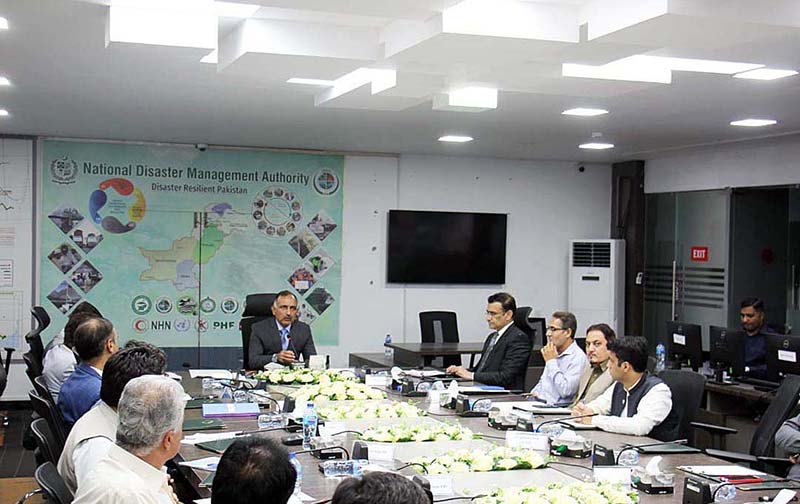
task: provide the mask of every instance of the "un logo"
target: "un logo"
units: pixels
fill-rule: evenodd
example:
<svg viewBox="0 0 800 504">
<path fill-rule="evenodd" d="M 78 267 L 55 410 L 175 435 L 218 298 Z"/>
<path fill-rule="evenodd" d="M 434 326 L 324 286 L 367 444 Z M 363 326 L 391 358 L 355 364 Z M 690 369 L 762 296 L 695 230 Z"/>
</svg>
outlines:
<svg viewBox="0 0 800 504">
<path fill-rule="evenodd" d="M 51 164 L 51 173 L 53 182 L 64 185 L 74 183 L 78 173 L 78 167 L 76 162 L 71 160 L 66 157 L 54 160 Z"/>
</svg>

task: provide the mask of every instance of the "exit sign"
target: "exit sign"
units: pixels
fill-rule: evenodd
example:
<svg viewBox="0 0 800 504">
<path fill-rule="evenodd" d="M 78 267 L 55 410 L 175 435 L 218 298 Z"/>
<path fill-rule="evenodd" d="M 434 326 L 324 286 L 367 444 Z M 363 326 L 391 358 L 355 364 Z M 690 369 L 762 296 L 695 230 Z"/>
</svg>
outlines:
<svg viewBox="0 0 800 504">
<path fill-rule="evenodd" d="M 708 257 L 709 247 L 693 246 L 691 248 L 691 253 L 690 257 L 691 261 L 698 262 L 708 262 Z"/>
</svg>

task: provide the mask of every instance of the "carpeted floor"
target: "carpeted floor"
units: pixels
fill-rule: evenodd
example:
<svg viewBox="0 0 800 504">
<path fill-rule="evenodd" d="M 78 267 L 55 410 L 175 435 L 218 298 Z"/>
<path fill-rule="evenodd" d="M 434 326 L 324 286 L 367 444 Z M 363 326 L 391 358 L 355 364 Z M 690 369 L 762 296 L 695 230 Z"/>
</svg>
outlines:
<svg viewBox="0 0 800 504">
<path fill-rule="evenodd" d="M 8 416 L 8 426 L 4 427 L 0 423 L 0 478 L 13 478 L 32 477 L 36 466 L 33 451 L 25 450 L 22 445 L 24 431 L 30 420 L 31 410 L 11 410 L 9 411 L 0 411 L 0 418 Z"/>
</svg>

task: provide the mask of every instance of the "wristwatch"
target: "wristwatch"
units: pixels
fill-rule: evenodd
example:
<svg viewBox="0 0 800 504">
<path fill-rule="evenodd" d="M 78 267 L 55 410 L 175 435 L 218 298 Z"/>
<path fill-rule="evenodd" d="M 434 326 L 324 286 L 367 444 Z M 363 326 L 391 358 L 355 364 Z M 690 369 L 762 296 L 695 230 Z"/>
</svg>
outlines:
<svg viewBox="0 0 800 504">
<path fill-rule="evenodd" d="M 272 359 L 271 359 L 273 363 L 277 363 L 278 361 L 278 355 L 279 354 L 275 353 L 272 355 Z"/>
</svg>

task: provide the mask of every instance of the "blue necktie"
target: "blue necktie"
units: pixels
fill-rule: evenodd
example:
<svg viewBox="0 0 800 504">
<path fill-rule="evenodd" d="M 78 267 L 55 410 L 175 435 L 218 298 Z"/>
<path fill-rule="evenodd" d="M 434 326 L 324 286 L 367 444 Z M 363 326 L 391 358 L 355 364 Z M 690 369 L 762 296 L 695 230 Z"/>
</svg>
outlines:
<svg viewBox="0 0 800 504">
<path fill-rule="evenodd" d="M 289 345 L 289 338 L 288 340 L 289 329 L 285 327 L 281 328 L 280 333 L 282 341 L 282 348 L 283 350 L 287 350 Z"/>
</svg>

